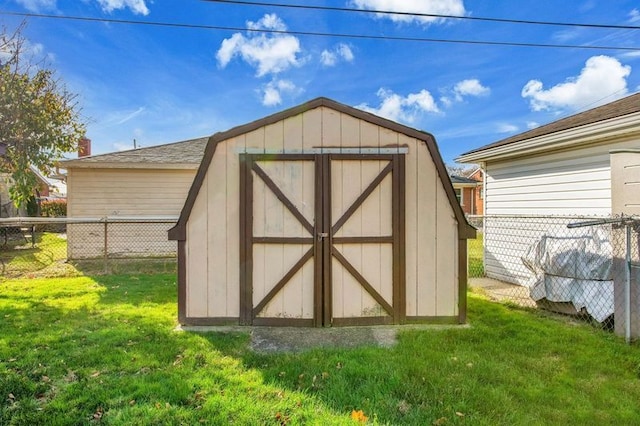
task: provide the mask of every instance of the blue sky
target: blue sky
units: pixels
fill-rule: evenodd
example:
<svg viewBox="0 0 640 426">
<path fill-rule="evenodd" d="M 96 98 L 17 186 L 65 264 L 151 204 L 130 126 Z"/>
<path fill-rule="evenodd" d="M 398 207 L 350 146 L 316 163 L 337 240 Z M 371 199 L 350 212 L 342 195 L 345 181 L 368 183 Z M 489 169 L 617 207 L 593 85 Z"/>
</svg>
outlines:
<svg viewBox="0 0 640 426">
<path fill-rule="evenodd" d="M 95 154 L 132 148 L 134 138 L 141 147 L 210 135 L 322 96 L 369 111 L 434 134 L 445 162 L 451 163 L 461 153 L 640 90 L 640 52 L 597 49 L 521 47 L 310 36 L 79 21 L 28 17 L 24 34 L 34 55 L 45 57 L 78 98 Z M 0 0 L 0 11 L 226 27 L 422 38 L 588 46 L 640 47 L 640 30 L 530 25 L 364 13 L 309 10 L 188 0 Z M 299 4 L 477 17 L 640 26 L 640 4 L 635 0 L 574 0 L 561 2 L 473 0 L 282 0 L 275 3 Z M 0 14 L 0 23 L 9 29 L 15 28 L 24 18 Z"/>
</svg>

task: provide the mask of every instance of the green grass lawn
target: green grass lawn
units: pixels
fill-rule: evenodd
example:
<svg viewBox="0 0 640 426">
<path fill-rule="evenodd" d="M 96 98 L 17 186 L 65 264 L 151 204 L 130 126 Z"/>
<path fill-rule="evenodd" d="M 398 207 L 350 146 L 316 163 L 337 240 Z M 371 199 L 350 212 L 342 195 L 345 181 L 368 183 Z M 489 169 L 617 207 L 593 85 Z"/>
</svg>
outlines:
<svg viewBox="0 0 640 426">
<path fill-rule="evenodd" d="M 37 233 L 36 238 L 35 245 L 32 245 L 31 237 L 26 238 L 16 235 L 12 235 L 8 242 L 0 247 L 0 277 L 18 277 L 31 274 L 40 275 L 51 275 L 56 276 L 69 274 L 71 268 L 65 264 L 67 253 L 67 248 L 66 239 L 59 234 L 51 233 Z"/>
<path fill-rule="evenodd" d="M 361 410 L 370 424 L 569 425 L 599 424 L 628 425 L 640 423 L 640 352 L 637 345 L 627 346 L 621 339 L 593 328 L 560 320 L 547 314 L 495 304 L 471 293 L 469 303 L 469 327 L 432 330 L 402 330 L 396 348 L 366 347 L 264 355 L 248 350 L 249 333 L 217 333 L 199 334 L 173 331 L 176 325 L 175 275 L 159 274 L 8 280 L 0 284 L 0 425 L 153 424 L 357 424 L 351 417 L 354 410 Z"/>
<path fill-rule="evenodd" d="M 160 272 L 169 273 L 175 273 L 177 265 L 176 257 L 119 258 L 111 258 L 106 260 L 100 256 L 90 259 L 67 261 L 67 242 L 65 233 L 37 232 L 35 244 L 31 243 L 30 235 L 27 239 L 14 234 L 5 245 L 0 239 L 0 283 L 7 279 L 23 277 L 32 278 L 40 278 L 63 277 L 112 273 L 122 274 L 133 273 L 147 273 L 152 274 Z"/>
<path fill-rule="evenodd" d="M 468 277 L 484 277 L 484 268 L 483 257 L 484 253 L 483 246 L 483 236 L 481 232 L 477 232 L 477 237 L 472 240 L 468 240 Z"/>
</svg>

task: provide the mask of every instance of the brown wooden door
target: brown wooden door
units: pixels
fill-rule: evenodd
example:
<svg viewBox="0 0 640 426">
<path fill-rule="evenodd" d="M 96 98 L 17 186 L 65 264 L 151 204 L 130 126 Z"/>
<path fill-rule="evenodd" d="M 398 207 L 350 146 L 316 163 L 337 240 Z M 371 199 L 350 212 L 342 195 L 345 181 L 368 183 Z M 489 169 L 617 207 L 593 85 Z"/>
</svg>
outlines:
<svg viewBox="0 0 640 426">
<path fill-rule="evenodd" d="M 404 158 L 400 155 L 346 154 L 241 154 L 241 242 L 241 323 L 249 325 L 296 325 L 317 326 L 398 323 L 404 321 L 404 208 Z"/>
</svg>

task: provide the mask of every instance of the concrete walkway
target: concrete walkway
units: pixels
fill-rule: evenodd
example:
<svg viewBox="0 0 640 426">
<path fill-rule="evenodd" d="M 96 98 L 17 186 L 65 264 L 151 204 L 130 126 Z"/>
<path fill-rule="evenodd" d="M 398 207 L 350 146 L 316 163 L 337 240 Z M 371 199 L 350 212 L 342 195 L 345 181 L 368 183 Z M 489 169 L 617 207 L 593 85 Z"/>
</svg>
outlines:
<svg viewBox="0 0 640 426">
<path fill-rule="evenodd" d="M 469 278 L 468 282 L 470 288 L 480 288 L 492 300 L 503 302 L 510 302 L 525 307 L 536 307 L 536 303 L 529 297 L 529 289 L 525 287 L 511 284 L 500 281 L 490 278 L 482 277 L 484 278 Z"/>
<path fill-rule="evenodd" d="M 278 327 L 256 326 L 179 326 L 174 330 L 194 332 L 249 333 L 251 339 L 250 348 L 256 352 L 265 353 L 299 352 L 317 348 L 355 348 L 365 346 L 374 346 L 384 348 L 391 348 L 397 344 L 397 333 L 402 330 L 430 330 L 463 329 L 469 328 L 468 324 L 409 324 L 401 325 L 358 326 L 317 328 L 309 327 Z"/>
</svg>

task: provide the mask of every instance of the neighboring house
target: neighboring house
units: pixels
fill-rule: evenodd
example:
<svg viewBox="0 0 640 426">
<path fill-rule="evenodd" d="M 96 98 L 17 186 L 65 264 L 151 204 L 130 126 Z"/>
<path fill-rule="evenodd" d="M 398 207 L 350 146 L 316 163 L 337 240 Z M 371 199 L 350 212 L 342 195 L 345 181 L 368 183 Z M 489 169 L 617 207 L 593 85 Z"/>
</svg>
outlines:
<svg viewBox="0 0 640 426">
<path fill-rule="evenodd" d="M 456 196 L 462 208 L 463 212 L 467 215 L 483 215 L 482 185 L 482 182 L 470 177 L 466 177 L 454 175 L 450 175 L 450 177 Z"/>
<path fill-rule="evenodd" d="M 12 217 L 17 215 L 17 211 L 14 206 L 9 195 L 9 190 L 11 183 L 11 179 L 9 174 L 4 173 L 0 173 L 0 218 Z"/>
<path fill-rule="evenodd" d="M 475 237 L 475 230 L 469 226 L 457 200 L 433 136 L 325 98 L 320 98 L 211 137 L 176 227 L 169 231 L 169 238 L 178 241 L 178 311 L 181 324 L 303 325 L 310 326 L 354 325 L 423 322 L 464 322 L 466 313 L 466 239 Z"/>
<path fill-rule="evenodd" d="M 31 166 L 32 173 L 37 177 L 39 184 L 36 192 L 38 197 L 41 199 L 57 199 L 66 198 L 67 192 L 67 186 L 64 178 L 61 176 L 46 175 L 42 173 L 35 167 Z"/>
<path fill-rule="evenodd" d="M 87 156 L 62 162 L 60 166 L 67 169 L 67 214 L 70 218 L 141 217 L 167 218 L 174 221 L 179 214 L 198 166 L 202 158 L 207 137 L 191 140 L 100 155 Z M 175 243 L 167 241 L 166 232 L 170 226 L 165 224 L 141 224 L 111 226 L 108 250 L 111 255 L 134 255 L 149 256 L 176 253 Z M 68 255 L 71 259 L 94 257 L 103 255 L 104 239 L 101 225 L 68 225 Z M 85 152 L 91 151 L 86 146 L 81 148 Z"/>
<path fill-rule="evenodd" d="M 473 210 L 475 212 L 470 214 L 474 215 L 484 215 L 484 173 L 482 168 L 478 167 L 467 175 L 468 178 L 474 180 L 478 183 L 471 195 L 473 198 Z"/>
<path fill-rule="evenodd" d="M 485 173 L 484 212 L 488 217 L 485 221 L 485 271 L 488 276 L 510 282 L 523 284 L 528 275 L 521 262 L 520 258 L 532 241 L 539 237 L 541 231 L 525 226 L 526 219 L 510 220 L 490 217 L 497 215 L 529 216 L 534 215 L 610 215 L 612 211 L 612 193 L 610 151 L 640 148 L 640 92 L 611 103 L 576 114 L 462 154 L 456 161 L 479 164 Z M 508 233 L 513 239 L 508 247 L 500 234 Z"/>
<path fill-rule="evenodd" d="M 36 167 L 30 166 L 31 172 L 37 177 L 38 185 L 33 194 L 38 200 L 49 199 L 62 199 L 66 197 L 66 185 L 63 178 L 58 176 L 48 176 L 41 173 Z M 10 173 L 0 173 L 0 217 L 4 217 L 23 216 L 27 214 L 25 209 L 17 209 L 14 205 L 10 197 L 9 192 L 12 182 Z"/>
</svg>

